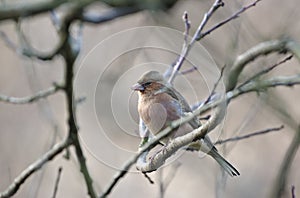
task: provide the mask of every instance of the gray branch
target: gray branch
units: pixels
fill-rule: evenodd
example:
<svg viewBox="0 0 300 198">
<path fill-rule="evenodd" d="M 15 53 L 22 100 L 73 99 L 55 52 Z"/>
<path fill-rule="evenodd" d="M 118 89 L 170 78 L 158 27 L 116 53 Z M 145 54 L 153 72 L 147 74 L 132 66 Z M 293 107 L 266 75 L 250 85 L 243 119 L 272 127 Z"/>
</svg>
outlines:
<svg viewBox="0 0 300 198">
<path fill-rule="evenodd" d="M 162 151 L 158 152 L 155 156 L 152 156 L 150 161 L 145 161 L 139 160 L 137 164 L 137 169 L 141 171 L 142 172 L 151 172 L 158 169 L 161 166 L 165 163 L 166 159 L 167 159 L 181 148 L 188 145 L 196 139 L 200 139 L 204 137 L 207 133 L 211 131 L 223 120 L 225 113 L 225 109 L 218 107 L 214 114 L 212 115 L 208 121 L 198 128 L 187 134 L 176 138 L 169 143 L 164 147 Z M 169 130 L 164 130 L 159 133 L 169 133 L 170 128 Z M 194 114 L 190 115 L 194 117 L 198 115 Z M 161 139 L 163 137 L 157 136 L 158 139 Z M 171 131 L 177 127 L 170 127 L 173 128 Z M 181 124 L 185 123 L 185 119 Z M 171 125 L 172 126 L 173 122 Z"/>
<path fill-rule="evenodd" d="M 283 129 L 284 128 L 283 124 L 282 126 L 274 128 L 271 128 L 256 132 L 241 136 L 234 137 L 223 140 L 217 140 L 219 141 L 215 142 L 215 145 L 220 144 L 222 144 L 230 142 L 237 141 L 253 137 L 254 136 L 256 136 L 272 132 L 275 132 Z"/>
<path fill-rule="evenodd" d="M 165 77 L 168 78 L 168 83 L 172 84 L 172 83 L 174 79 L 181 67 L 190 50 L 193 46 L 194 44 L 197 40 L 198 35 L 200 35 L 203 29 L 207 23 L 210 18 L 217 9 L 224 5 L 225 4 L 221 1 L 223 0 L 215 0 L 214 4 L 211 7 L 208 12 L 204 14 L 204 16 L 201 22 L 193 36 L 192 40 L 188 43 L 187 42 L 186 43 L 187 39 L 184 39 L 185 41 L 182 48 L 181 53 L 179 57 L 174 66 L 169 68 L 170 69 L 165 72 Z M 189 31 L 190 26 L 185 24 L 189 24 L 188 17 L 187 13 L 185 11 L 184 15 L 185 29 L 185 36 L 186 38 Z M 185 19 L 186 17 L 186 21 Z"/>
<path fill-rule="evenodd" d="M 243 70 L 248 64 L 249 63 L 253 61 L 260 56 L 269 54 L 275 52 L 285 52 L 289 51 L 292 53 L 300 60 L 300 48 L 299 44 L 294 41 L 290 39 L 281 39 L 279 40 L 275 40 L 263 42 L 248 50 L 244 53 L 238 56 L 237 58 L 230 69 L 227 79 L 225 79 L 226 90 L 229 91 L 233 89 L 237 84 L 238 80 L 238 78 Z"/>
<path fill-rule="evenodd" d="M 60 153 L 65 149 L 71 145 L 71 142 L 67 138 L 66 140 L 62 142 L 55 145 L 55 146 L 42 156 L 36 161 L 30 165 L 26 169 L 22 171 L 20 175 L 15 178 L 12 184 L 10 184 L 8 188 L 0 194 L 0 198 L 6 198 L 10 197 L 15 194 L 23 183 L 34 173 L 40 169 L 47 163 Z"/>
<path fill-rule="evenodd" d="M 24 97 L 20 98 L 8 96 L 2 95 L 0 95 L 0 101 L 9 103 L 14 104 L 26 104 L 35 102 L 39 100 L 47 97 L 54 94 L 62 88 L 59 86 L 53 86 L 46 90 L 43 90 L 31 96 Z"/>
</svg>

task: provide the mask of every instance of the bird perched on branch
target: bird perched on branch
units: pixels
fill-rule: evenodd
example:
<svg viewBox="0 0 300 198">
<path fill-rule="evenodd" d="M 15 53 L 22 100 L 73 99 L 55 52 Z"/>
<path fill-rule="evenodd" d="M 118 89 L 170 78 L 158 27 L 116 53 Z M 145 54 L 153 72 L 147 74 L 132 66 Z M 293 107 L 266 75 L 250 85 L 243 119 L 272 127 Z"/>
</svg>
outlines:
<svg viewBox="0 0 300 198">
<path fill-rule="evenodd" d="M 144 74 L 132 88 L 133 90 L 138 91 L 139 98 L 138 101 L 138 111 L 141 118 L 147 127 L 154 136 L 171 124 L 171 122 L 180 118 L 187 114 L 193 112 L 183 96 L 171 86 L 167 82 L 159 72 L 155 71 L 151 71 Z M 193 149 L 207 153 L 214 158 L 227 173 L 232 176 L 236 176 L 241 174 L 236 169 L 219 154 L 207 135 L 206 134 L 205 138 L 195 141 L 189 146 Z M 181 125 L 176 129 L 175 129 L 167 136 L 160 141 L 165 145 L 170 141 L 175 138 L 186 134 L 201 126 L 200 122 L 195 118 L 190 121 Z"/>
</svg>

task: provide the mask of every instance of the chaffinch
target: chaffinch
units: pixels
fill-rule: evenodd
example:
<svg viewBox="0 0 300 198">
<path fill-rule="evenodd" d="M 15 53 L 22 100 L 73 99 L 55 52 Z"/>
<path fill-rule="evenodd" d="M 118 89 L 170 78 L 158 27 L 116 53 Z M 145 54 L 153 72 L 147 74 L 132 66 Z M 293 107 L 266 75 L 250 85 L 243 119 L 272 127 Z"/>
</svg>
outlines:
<svg viewBox="0 0 300 198">
<path fill-rule="evenodd" d="M 138 91 L 139 98 L 138 101 L 138 111 L 141 118 L 151 133 L 155 135 L 161 131 L 173 121 L 178 119 L 187 114 L 193 112 L 183 96 L 171 86 L 167 82 L 159 72 L 155 71 L 151 71 L 144 74 L 132 88 L 133 90 Z M 191 143 L 190 147 L 195 150 L 201 151 L 207 153 L 214 158 L 227 173 L 232 176 L 241 175 L 234 167 L 219 154 L 207 135 L 204 138 Z M 169 141 L 176 137 L 181 136 L 192 131 L 194 129 L 198 128 L 202 124 L 195 118 L 190 121 L 190 122 L 182 124 L 178 128 L 173 130 L 169 135 L 161 140 L 161 144 L 168 144 Z"/>
</svg>

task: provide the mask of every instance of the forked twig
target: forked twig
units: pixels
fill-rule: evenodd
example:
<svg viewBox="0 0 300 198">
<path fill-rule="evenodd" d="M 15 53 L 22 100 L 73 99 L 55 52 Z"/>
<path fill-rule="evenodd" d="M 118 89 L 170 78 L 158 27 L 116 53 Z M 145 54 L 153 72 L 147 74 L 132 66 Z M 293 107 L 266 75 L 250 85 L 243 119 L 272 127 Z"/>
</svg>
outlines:
<svg viewBox="0 0 300 198">
<path fill-rule="evenodd" d="M 289 55 L 289 56 L 280 61 L 265 69 L 259 72 L 244 82 L 237 87 L 239 87 L 243 86 L 248 83 L 252 81 L 269 72 L 278 66 L 286 62 L 292 58 L 293 56 L 294 55 Z"/>
<path fill-rule="evenodd" d="M 188 15 L 186 11 L 183 16 L 183 17 L 185 25 L 184 43 L 182 48 L 181 53 L 176 63 L 173 67 L 170 67 L 170 70 L 172 70 L 172 72 L 168 71 L 165 73 L 169 74 L 170 72 L 170 76 L 166 76 L 168 79 L 168 83 L 172 84 L 172 83 L 174 79 L 181 67 L 191 48 L 197 40 L 196 40 L 199 34 L 200 35 L 204 27 L 207 23 L 210 18 L 216 10 L 220 7 L 224 5 L 224 3 L 220 0 L 216 0 L 207 13 L 206 12 L 201 22 L 193 36 L 191 40 L 188 44 L 186 44 L 187 38 L 187 33 L 189 32 L 190 24 L 189 26 L 190 22 L 188 20 Z"/>
<path fill-rule="evenodd" d="M 199 40 L 203 38 L 215 30 L 231 21 L 239 17 L 240 15 L 241 14 L 246 11 L 252 7 L 256 6 L 256 4 L 260 1 L 262 0 L 256 0 L 256 1 L 248 5 L 243 7 L 238 11 L 228 18 L 222 21 L 211 28 L 203 33 L 198 35 L 199 36 L 195 39 L 198 40 Z"/>
</svg>

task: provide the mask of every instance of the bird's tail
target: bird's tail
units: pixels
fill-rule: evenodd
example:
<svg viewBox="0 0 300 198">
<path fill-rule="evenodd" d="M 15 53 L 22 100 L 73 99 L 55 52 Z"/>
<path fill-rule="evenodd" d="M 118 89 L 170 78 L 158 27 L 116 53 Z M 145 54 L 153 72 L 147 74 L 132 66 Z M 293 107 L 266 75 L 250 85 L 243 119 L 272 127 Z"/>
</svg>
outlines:
<svg viewBox="0 0 300 198">
<path fill-rule="evenodd" d="M 236 176 L 240 175 L 240 174 L 236 168 L 227 161 L 218 153 L 217 149 L 213 147 L 209 153 L 208 154 L 212 156 L 218 163 L 228 174 L 232 176 Z"/>
</svg>

